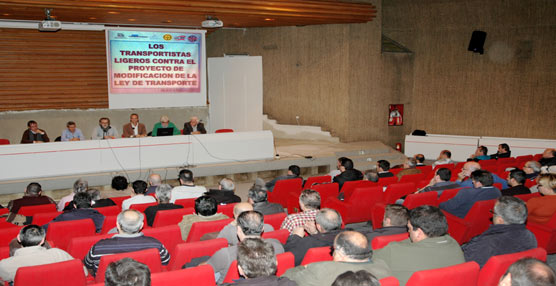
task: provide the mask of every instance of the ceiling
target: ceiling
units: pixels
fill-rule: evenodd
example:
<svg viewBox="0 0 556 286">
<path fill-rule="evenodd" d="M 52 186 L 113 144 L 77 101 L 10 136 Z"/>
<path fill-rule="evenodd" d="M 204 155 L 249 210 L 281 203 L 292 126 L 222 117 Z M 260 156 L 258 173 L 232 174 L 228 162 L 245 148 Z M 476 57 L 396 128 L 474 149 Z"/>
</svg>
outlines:
<svg viewBox="0 0 556 286">
<path fill-rule="evenodd" d="M 187 0 L 7 0 L 0 2 L 0 19 L 37 21 L 45 18 L 44 8 L 50 8 L 52 16 L 58 21 L 88 23 L 141 26 L 190 27 L 200 27 L 200 23 L 209 16 L 216 17 L 224 22 L 224 27 L 234 28 L 283 26 L 348 23 L 364 23 L 373 20 L 376 16 L 376 7 L 368 3 L 358 3 L 328 0 L 279 0 L 271 1 L 239 0 L 199 0 L 195 1 Z"/>
</svg>

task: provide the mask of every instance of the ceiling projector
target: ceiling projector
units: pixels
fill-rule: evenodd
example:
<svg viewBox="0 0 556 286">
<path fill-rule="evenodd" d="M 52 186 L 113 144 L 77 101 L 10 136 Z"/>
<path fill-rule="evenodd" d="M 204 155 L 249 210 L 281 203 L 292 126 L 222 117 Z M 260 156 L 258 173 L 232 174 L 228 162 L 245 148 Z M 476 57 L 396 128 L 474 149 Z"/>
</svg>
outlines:
<svg viewBox="0 0 556 286">
<path fill-rule="evenodd" d="M 38 23 L 38 30 L 44 32 L 54 32 L 59 30 L 62 28 L 62 24 L 60 21 L 46 20 L 45 20 Z"/>
<path fill-rule="evenodd" d="M 219 20 L 215 19 L 210 19 L 202 22 L 202 27 L 205 28 L 218 28 L 223 27 L 223 22 Z"/>
</svg>

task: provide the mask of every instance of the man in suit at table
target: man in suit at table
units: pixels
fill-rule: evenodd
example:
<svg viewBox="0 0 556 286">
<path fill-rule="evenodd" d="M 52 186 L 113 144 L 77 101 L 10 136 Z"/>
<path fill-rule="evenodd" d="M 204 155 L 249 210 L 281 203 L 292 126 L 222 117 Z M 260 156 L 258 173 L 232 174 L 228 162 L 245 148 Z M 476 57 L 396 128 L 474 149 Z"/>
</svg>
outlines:
<svg viewBox="0 0 556 286">
<path fill-rule="evenodd" d="M 190 118 L 190 121 L 185 123 L 184 126 L 183 133 L 184 135 L 197 134 L 206 134 L 207 132 L 205 128 L 203 123 L 199 122 L 199 121 L 198 117 L 194 116 Z"/>
<path fill-rule="evenodd" d="M 138 114 L 134 113 L 130 115 L 130 123 L 128 123 L 123 126 L 123 137 L 127 138 L 144 137 L 148 134 L 147 133 L 145 125 L 139 122 L 139 118 Z"/>
</svg>

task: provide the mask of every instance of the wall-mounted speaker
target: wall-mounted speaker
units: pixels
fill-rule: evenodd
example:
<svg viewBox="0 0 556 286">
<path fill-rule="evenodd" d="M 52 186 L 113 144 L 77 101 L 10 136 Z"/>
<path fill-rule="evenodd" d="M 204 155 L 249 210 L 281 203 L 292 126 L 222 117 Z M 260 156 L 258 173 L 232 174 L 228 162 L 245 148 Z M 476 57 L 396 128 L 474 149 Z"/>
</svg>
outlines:
<svg viewBox="0 0 556 286">
<path fill-rule="evenodd" d="M 476 30 L 472 32 L 470 43 L 469 41 L 468 51 L 473 51 L 474 53 L 478 53 L 483 54 L 484 52 L 484 48 L 483 48 L 486 38 L 487 33 L 483 31 Z"/>
</svg>

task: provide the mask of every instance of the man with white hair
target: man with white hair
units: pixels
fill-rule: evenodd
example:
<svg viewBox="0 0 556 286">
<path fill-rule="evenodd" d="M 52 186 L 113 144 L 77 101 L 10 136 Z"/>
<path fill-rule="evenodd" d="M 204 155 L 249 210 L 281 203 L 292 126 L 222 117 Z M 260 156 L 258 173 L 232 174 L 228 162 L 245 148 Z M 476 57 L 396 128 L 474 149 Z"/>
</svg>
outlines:
<svg viewBox="0 0 556 286">
<path fill-rule="evenodd" d="M 162 128 L 173 128 L 172 136 L 173 135 L 180 135 L 180 131 L 176 126 L 176 125 L 169 120 L 168 116 L 164 115 L 160 117 L 160 121 L 155 124 L 151 133 L 151 136 L 156 137 L 154 136 L 158 136 L 158 130 Z"/>
<path fill-rule="evenodd" d="M 534 181 L 541 171 L 541 165 L 539 162 L 535 161 L 528 161 L 524 164 L 523 169 L 523 170 L 526 174 L 526 179 L 533 181 Z"/>
<path fill-rule="evenodd" d="M 228 204 L 241 202 L 241 198 L 234 193 L 235 187 L 234 181 L 230 178 L 223 178 L 219 183 L 218 189 L 210 189 L 205 195 L 212 197 L 216 200 L 218 204 Z"/>
<path fill-rule="evenodd" d="M 199 121 L 198 117 L 194 116 L 190 118 L 190 121 L 185 123 L 184 126 L 183 133 L 184 135 L 197 134 L 206 134 L 207 132 L 204 126 L 204 124 Z"/>
<path fill-rule="evenodd" d="M 154 173 L 149 176 L 148 181 L 149 186 L 146 194 L 149 195 L 154 194 L 158 186 L 161 185 L 162 181 L 161 176 L 158 174 Z"/>
<path fill-rule="evenodd" d="M 80 179 L 76 180 L 73 185 L 73 191 L 68 195 L 64 197 L 58 202 L 57 207 L 58 211 L 63 211 L 65 207 L 66 203 L 68 203 L 72 201 L 75 194 L 78 193 L 82 192 L 86 192 L 88 188 L 88 183 L 87 181 L 80 178 Z"/>
<path fill-rule="evenodd" d="M 482 169 L 480 163 L 472 161 L 469 161 L 464 164 L 460 172 L 456 181 L 462 188 L 468 187 L 472 188 L 473 186 L 472 180 L 470 180 L 470 176 L 472 172 Z M 493 183 L 498 183 L 502 184 L 502 189 L 508 188 L 508 184 L 507 181 L 501 178 L 497 174 L 492 173 Z"/>
</svg>

